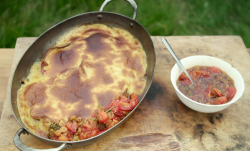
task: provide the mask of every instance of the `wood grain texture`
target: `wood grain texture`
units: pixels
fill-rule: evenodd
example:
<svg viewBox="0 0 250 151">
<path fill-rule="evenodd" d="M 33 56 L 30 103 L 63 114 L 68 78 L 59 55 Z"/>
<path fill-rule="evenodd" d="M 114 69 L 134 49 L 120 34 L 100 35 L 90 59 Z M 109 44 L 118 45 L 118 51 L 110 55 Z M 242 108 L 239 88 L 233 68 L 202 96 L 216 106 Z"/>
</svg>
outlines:
<svg viewBox="0 0 250 151">
<path fill-rule="evenodd" d="M 4 48 L 6 49 L 0 49 L 0 118 L 2 112 L 4 101 L 6 93 L 8 81 L 10 76 L 10 73 L 12 62 L 14 51 L 14 49 L 8 49 Z"/>
<path fill-rule="evenodd" d="M 102 139 L 93 144 L 79 148 L 73 148 L 68 150 L 121 150 L 125 151 L 130 150 L 153 150 L 157 151 L 164 150 L 176 151 L 183 150 L 250 150 L 250 117 L 248 113 L 250 109 L 250 103 L 248 100 L 250 92 L 250 77 L 248 76 L 250 71 L 250 56 L 241 38 L 237 36 L 182 36 L 166 37 L 168 41 L 180 59 L 192 55 L 210 55 L 224 60 L 236 67 L 242 75 L 245 81 L 245 91 L 240 100 L 221 112 L 210 114 L 200 113 L 192 110 L 185 106 L 178 98 L 170 81 L 170 72 L 175 62 L 161 41 L 161 37 L 152 37 L 156 53 L 156 67 L 154 81 L 148 93 L 143 101 L 131 117 L 126 122 L 111 133 Z M 12 114 L 9 101 L 10 80 L 2 114 L 1 126 L 0 131 L 1 135 L 0 140 L 0 146 L 1 150 L 17 150 L 13 143 L 13 136 L 20 127 Z M 12 72 L 21 56 L 34 38 L 18 38 L 12 66 Z M 25 135 L 21 137 L 23 142 L 29 146 L 43 149 L 53 147 L 44 143 L 29 135 Z"/>
</svg>

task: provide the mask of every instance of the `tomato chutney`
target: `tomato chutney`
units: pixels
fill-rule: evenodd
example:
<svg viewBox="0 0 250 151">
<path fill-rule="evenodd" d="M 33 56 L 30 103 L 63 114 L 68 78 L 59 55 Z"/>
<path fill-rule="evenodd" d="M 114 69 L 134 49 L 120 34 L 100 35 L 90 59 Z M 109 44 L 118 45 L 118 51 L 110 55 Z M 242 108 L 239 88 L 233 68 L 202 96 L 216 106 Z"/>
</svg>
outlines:
<svg viewBox="0 0 250 151">
<path fill-rule="evenodd" d="M 203 66 L 194 66 L 194 67 L 187 69 L 187 71 L 194 82 L 196 84 L 192 84 L 184 72 L 180 75 L 177 81 L 177 86 L 180 91 L 186 96 L 191 99 L 197 102 L 205 104 L 216 105 L 224 104 L 232 100 L 232 99 L 236 93 L 236 88 L 235 88 L 233 79 L 231 78 L 223 71 L 220 68 L 212 66 L 213 67 Z"/>
</svg>

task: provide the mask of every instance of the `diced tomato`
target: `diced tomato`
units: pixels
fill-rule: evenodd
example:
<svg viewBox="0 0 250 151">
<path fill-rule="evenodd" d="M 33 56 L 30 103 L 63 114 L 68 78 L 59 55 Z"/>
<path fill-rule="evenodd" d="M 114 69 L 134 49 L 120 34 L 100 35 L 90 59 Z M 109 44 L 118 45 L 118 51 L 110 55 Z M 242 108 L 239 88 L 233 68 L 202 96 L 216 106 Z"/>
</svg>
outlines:
<svg viewBox="0 0 250 151">
<path fill-rule="evenodd" d="M 52 138 L 52 140 L 58 140 L 58 136 L 54 135 Z"/>
<path fill-rule="evenodd" d="M 131 99 L 130 104 L 131 106 L 131 110 L 135 108 L 139 102 L 138 99 Z"/>
<path fill-rule="evenodd" d="M 106 123 L 109 118 L 108 117 L 107 113 L 103 111 L 98 111 L 97 118 L 100 123 Z"/>
<path fill-rule="evenodd" d="M 70 141 L 70 138 L 65 135 L 61 135 L 58 139 L 60 141 Z"/>
<path fill-rule="evenodd" d="M 100 130 L 98 129 L 92 129 L 91 132 L 91 137 L 96 136 Z"/>
<path fill-rule="evenodd" d="M 67 133 L 66 137 L 67 136 L 69 138 L 73 137 L 73 134 L 71 133 Z"/>
<path fill-rule="evenodd" d="M 75 134 L 78 127 L 78 124 L 75 122 L 71 123 L 73 122 L 68 122 L 66 125 L 66 126 L 68 130 L 69 131 L 73 133 L 74 134 Z"/>
<path fill-rule="evenodd" d="M 130 103 L 129 102 L 129 100 L 126 96 L 122 95 L 119 97 L 119 101 L 126 102 Z"/>
<path fill-rule="evenodd" d="M 100 130 L 98 128 L 94 128 L 90 130 L 88 130 L 81 132 L 79 136 L 81 140 L 89 138 L 97 135 Z"/>
<path fill-rule="evenodd" d="M 112 120 L 107 126 L 108 129 L 114 126 L 115 124 Z"/>
<path fill-rule="evenodd" d="M 79 137 L 81 141 L 82 140 L 83 140 L 87 138 L 86 135 L 86 133 L 80 133 Z"/>
<path fill-rule="evenodd" d="M 112 111 L 113 112 L 115 113 L 116 112 L 119 110 L 118 103 L 119 105 L 119 101 L 115 100 L 114 100 L 112 104 L 113 104 Z"/>
<path fill-rule="evenodd" d="M 118 106 L 120 110 L 124 111 L 128 111 L 131 110 L 131 106 L 130 103 L 119 101 L 119 102 Z"/>
<path fill-rule="evenodd" d="M 121 110 L 117 110 L 117 111 L 113 113 L 118 117 L 123 117 L 124 116 L 122 111 Z"/>
<path fill-rule="evenodd" d="M 201 76 L 204 77 L 209 77 L 210 76 L 208 71 L 206 70 L 201 70 Z"/>
<path fill-rule="evenodd" d="M 137 99 L 138 101 L 138 96 L 133 92 L 130 96 L 131 99 Z"/>
<path fill-rule="evenodd" d="M 72 122 L 67 122 L 66 126 L 65 127 L 69 130 L 70 130 L 72 126 Z"/>
<path fill-rule="evenodd" d="M 94 119 L 94 118 L 90 119 L 88 119 L 87 122 L 92 128 L 95 124 L 96 122 Z"/>
<path fill-rule="evenodd" d="M 72 132 L 75 133 L 76 133 L 77 127 L 78 129 L 78 124 L 75 122 L 73 122 L 72 127 Z"/>
<path fill-rule="evenodd" d="M 89 130 L 82 132 L 79 134 L 79 138 L 82 140 L 95 136 L 96 136 L 99 131 L 100 130 L 94 129 L 90 129 L 92 130 Z"/>
<path fill-rule="evenodd" d="M 229 97 L 232 98 L 233 98 L 237 91 L 235 87 L 229 87 L 230 88 L 227 88 L 228 93 L 229 91 Z"/>
<path fill-rule="evenodd" d="M 220 104 L 224 104 L 228 102 L 228 98 L 225 96 L 220 96 L 222 97 L 218 97 L 214 102 L 211 102 L 211 104 L 219 105 Z"/>
<path fill-rule="evenodd" d="M 109 120 L 111 120 L 115 118 L 116 117 L 112 111 L 108 112 L 107 113 Z"/>
<path fill-rule="evenodd" d="M 82 127 L 82 131 L 86 130 L 84 129 L 88 130 L 92 128 L 92 126 L 88 123 L 83 123 L 81 129 Z"/>
<path fill-rule="evenodd" d="M 192 70 L 192 74 L 193 78 L 191 79 L 195 78 L 193 79 L 198 79 L 201 75 L 201 71 L 197 70 L 193 71 Z"/>
<path fill-rule="evenodd" d="M 218 89 L 217 88 L 213 88 L 211 92 L 213 93 L 211 94 L 218 96 L 222 96 L 222 92 Z"/>
<path fill-rule="evenodd" d="M 98 132 L 98 135 L 106 131 L 107 129 L 107 128 L 103 130 Z"/>
<path fill-rule="evenodd" d="M 208 86 L 207 90 L 212 90 L 213 83 L 212 83 Z"/>
<path fill-rule="evenodd" d="M 119 122 L 121 120 L 117 117 L 116 117 L 111 120 L 115 120 Z"/>
<path fill-rule="evenodd" d="M 184 82 L 184 84 L 189 85 L 191 84 L 191 81 L 189 79 L 185 79 Z"/>
<path fill-rule="evenodd" d="M 184 73 L 182 73 L 179 78 L 179 80 L 183 81 L 183 80 L 187 79 L 187 75 Z"/>
<path fill-rule="evenodd" d="M 107 127 L 108 129 L 112 127 L 118 123 L 119 121 L 120 120 L 113 119 L 112 121 L 108 123 Z"/>
<path fill-rule="evenodd" d="M 209 70 L 214 73 L 221 73 L 222 71 L 220 68 L 216 67 L 209 67 Z"/>
</svg>

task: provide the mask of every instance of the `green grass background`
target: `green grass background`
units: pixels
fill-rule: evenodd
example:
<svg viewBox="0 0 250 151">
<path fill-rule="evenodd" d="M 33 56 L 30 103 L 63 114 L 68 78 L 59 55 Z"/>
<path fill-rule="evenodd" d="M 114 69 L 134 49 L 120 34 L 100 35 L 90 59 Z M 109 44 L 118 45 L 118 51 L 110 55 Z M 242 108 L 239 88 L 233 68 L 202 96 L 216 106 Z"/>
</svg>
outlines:
<svg viewBox="0 0 250 151">
<path fill-rule="evenodd" d="M 146 28 L 152 36 L 161 35 L 167 36 L 186 35 L 237 35 L 241 36 L 245 44 L 249 49 L 250 45 L 250 0 L 135 0 L 138 6 L 137 19 L 135 19 Z M 14 48 L 17 37 L 37 37 L 53 25 L 68 18 L 85 12 L 98 11 L 103 1 L 104 0 L 0 0 L 0 48 Z M 107 11 L 123 14 L 132 18 L 133 13 L 133 9 L 128 3 L 123 0 L 114 0 L 107 5 L 104 10 Z"/>
</svg>

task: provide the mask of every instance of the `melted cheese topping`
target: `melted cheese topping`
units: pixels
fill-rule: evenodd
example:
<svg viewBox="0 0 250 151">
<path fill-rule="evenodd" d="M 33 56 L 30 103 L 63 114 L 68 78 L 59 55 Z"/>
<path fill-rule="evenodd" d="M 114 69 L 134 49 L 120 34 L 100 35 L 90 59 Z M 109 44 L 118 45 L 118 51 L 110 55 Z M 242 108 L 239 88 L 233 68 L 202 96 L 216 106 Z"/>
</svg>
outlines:
<svg viewBox="0 0 250 151">
<path fill-rule="evenodd" d="M 71 116 L 75 115 L 84 119 L 91 116 L 94 111 L 99 105 L 106 106 L 110 103 L 110 101 L 123 93 L 127 89 L 129 93 L 135 92 L 140 97 L 145 87 L 146 83 L 145 75 L 147 66 L 146 59 L 146 55 L 139 41 L 132 36 L 129 32 L 119 28 L 111 28 L 101 24 L 94 24 L 92 25 L 83 25 L 73 29 L 60 38 L 55 46 L 49 49 L 45 54 L 42 62 L 37 62 L 31 67 L 29 75 L 25 83 L 21 87 L 18 92 L 18 107 L 21 118 L 25 126 L 35 133 L 41 136 L 47 137 L 47 132 L 51 122 L 57 122 L 60 120 L 66 121 Z M 41 75 L 41 70 L 46 72 Z"/>
</svg>

